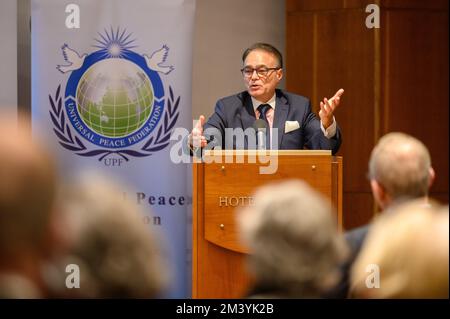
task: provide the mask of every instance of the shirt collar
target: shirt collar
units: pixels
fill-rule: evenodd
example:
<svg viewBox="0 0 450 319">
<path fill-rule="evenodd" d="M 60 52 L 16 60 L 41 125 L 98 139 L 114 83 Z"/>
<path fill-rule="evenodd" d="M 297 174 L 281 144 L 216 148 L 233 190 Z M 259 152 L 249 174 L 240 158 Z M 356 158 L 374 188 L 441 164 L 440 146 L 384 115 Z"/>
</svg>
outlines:
<svg viewBox="0 0 450 319">
<path fill-rule="evenodd" d="M 276 95 L 274 92 L 274 94 L 270 100 L 264 103 L 252 97 L 251 98 L 253 107 L 255 111 L 256 111 L 259 106 L 259 105 L 264 104 L 268 104 L 275 110 Z"/>
</svg>

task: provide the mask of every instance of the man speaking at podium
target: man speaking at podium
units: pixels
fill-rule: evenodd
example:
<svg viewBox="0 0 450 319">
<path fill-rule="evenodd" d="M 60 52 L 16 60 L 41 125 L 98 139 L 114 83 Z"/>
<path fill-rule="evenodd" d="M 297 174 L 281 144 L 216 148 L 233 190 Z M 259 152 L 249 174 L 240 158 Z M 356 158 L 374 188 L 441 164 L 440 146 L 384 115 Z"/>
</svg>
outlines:
<svg viewBox="0 0 450 319">
<path fill-rule="evenodd" d="M 263 134 L 258 134 L 256 145 L 257 149 L 301 149 L 305 147 L 309 149 L 332 150 L 333 155 L 337 152 L 341 143 L 341 134 L 334 117 L 333 112 L 339 104 L 344 90 L 340 88 L 331 99 L 324 98 L 320 103 L 319 120 L 311 110 L 310 101 L 305 97 L 286 92 L 276 88 L 283 76 L 282 54 L 272 45 L 264 43 L 257 43 L 245 50 L 242 57 L 243 63 L 242 73 L 247 90 L 237 94 L 220 99 L 216 105 L 214 113 L 205 124 L 205 118 L 202 114 L 189 136 L 189 148 L 205 147 L 209 142 L 224 149 L 254 148 L 246 137 L 244 144 L 238 145 L 233 138 L 227 140 L 226 129 L 239 129 L 246 130 L 253 127 L 257 133 L 261 130 Z"/>
</svg>

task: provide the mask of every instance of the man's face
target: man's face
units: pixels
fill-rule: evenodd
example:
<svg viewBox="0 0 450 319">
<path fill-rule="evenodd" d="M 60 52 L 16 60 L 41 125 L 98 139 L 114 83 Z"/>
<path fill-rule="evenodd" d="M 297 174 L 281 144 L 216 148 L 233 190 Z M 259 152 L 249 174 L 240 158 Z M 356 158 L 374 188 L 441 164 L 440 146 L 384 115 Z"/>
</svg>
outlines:
<svg viewBox="0 0 450 319">
<path fill-rule="evenodd" d="M 265 76 L 258 75 L 256 71 L 246 77 L 244 74 L 244 80 L 248 93 L 257 100 L 262 102 L 266 102 L 275 94 L 275 90 L 283 75 L 282 69 L 276 70 L 269 70 Z M 268 69 L 279 67 L 278 61 L 274 55 L 268 52 L 260 50 L 253 50 L 247 56 L 244 63 L 244 69 L 259 69 L 263 68 Z"/>
</svg>

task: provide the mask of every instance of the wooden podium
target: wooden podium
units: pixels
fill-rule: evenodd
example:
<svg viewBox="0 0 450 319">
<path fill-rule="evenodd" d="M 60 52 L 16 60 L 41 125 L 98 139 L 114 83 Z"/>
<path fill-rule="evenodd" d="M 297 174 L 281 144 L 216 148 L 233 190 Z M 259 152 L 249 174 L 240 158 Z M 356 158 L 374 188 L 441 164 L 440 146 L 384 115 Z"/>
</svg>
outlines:
<svg viewBox="0 0 450 319">
<path fill-rule="evenodd" d="M 240 242 L 235 219 L 235 210 L 239 207 L 246 206 L 251 203 L 251 195 L 257 187 L 277 180 L 294 179 L 302 179 L 331 200 L 336 210 L 337 227 L 342 230 L 342 157 L 331 156 L 331 151 L 313 151 L 305 150 L 291 151 L 272 151 L 231 150 L 223 151 L 205 152 L 202 163 L 193 163 L 193 233 L 192 298 L 240 298 L 244 296 L 252 279 L 246 270 L 245 255 L 249 253 L 248 249 Z M 273 167 L 277 168 L 273 174 L 261 174 L 262 170 Z"/>
</svg>

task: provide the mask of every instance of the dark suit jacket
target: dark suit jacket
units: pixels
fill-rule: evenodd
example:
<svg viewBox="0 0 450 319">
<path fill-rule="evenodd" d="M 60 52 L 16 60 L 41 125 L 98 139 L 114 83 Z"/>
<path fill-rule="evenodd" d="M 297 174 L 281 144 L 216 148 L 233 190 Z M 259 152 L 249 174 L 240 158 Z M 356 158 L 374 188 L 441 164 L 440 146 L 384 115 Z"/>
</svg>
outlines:
<svg viewBox="0 0 450 319">
<path fill-rule="evenodd" d="M 276 92 L 276 104 L 274 117 L 273 128 L 278 128 L 278 149 L 302 149 L 305 147 L 309 149 L 315 149 L 332 150 L 333 155 L 337 152 L 341 143 L 341 133 L 338 126 L 335 136 L 330 139 L 326 138 L 320 128 L 320 122 L 311 110 L 310 100 L 302 96 L 293 94 L 277 89 Z M 214 145 L 219 145 L 224 149 L 231 148 L 235 149 L 244 148 L 248 148 L 247 138 L 243 146 L 235 143 L 231 145 L 225 143 L 225 128 L 241 128 L 245 130 L 252 127 L 256 119 L 250 95 L 245 91 L 238 94 L 223 98 L 218 101 L 215 108 L 215 112 L 208 120 L 204 126 L 204 134 L 208 140 L 213 140 Z M 287 133 L 285 133 L 285 121 L 298 121 L 300 128 Z M 211 129 L 219 134 L 210 133 Z"/>
<path fill-rule="evenodd" d="M 328 299 L 343 299 L 348 297 L 350 285 L 350 272 L 353 265 L 361 250 L 370 229 L 370 224 L 369 224 L 354 229 L 345 233 L 344 236 L 350 250 L 350 253 L 346 261 L 342 264 L 340 268 L 341 274 L 341 278 L 337 285 L 327 293 L 324 297 Z"/>
</svg>

